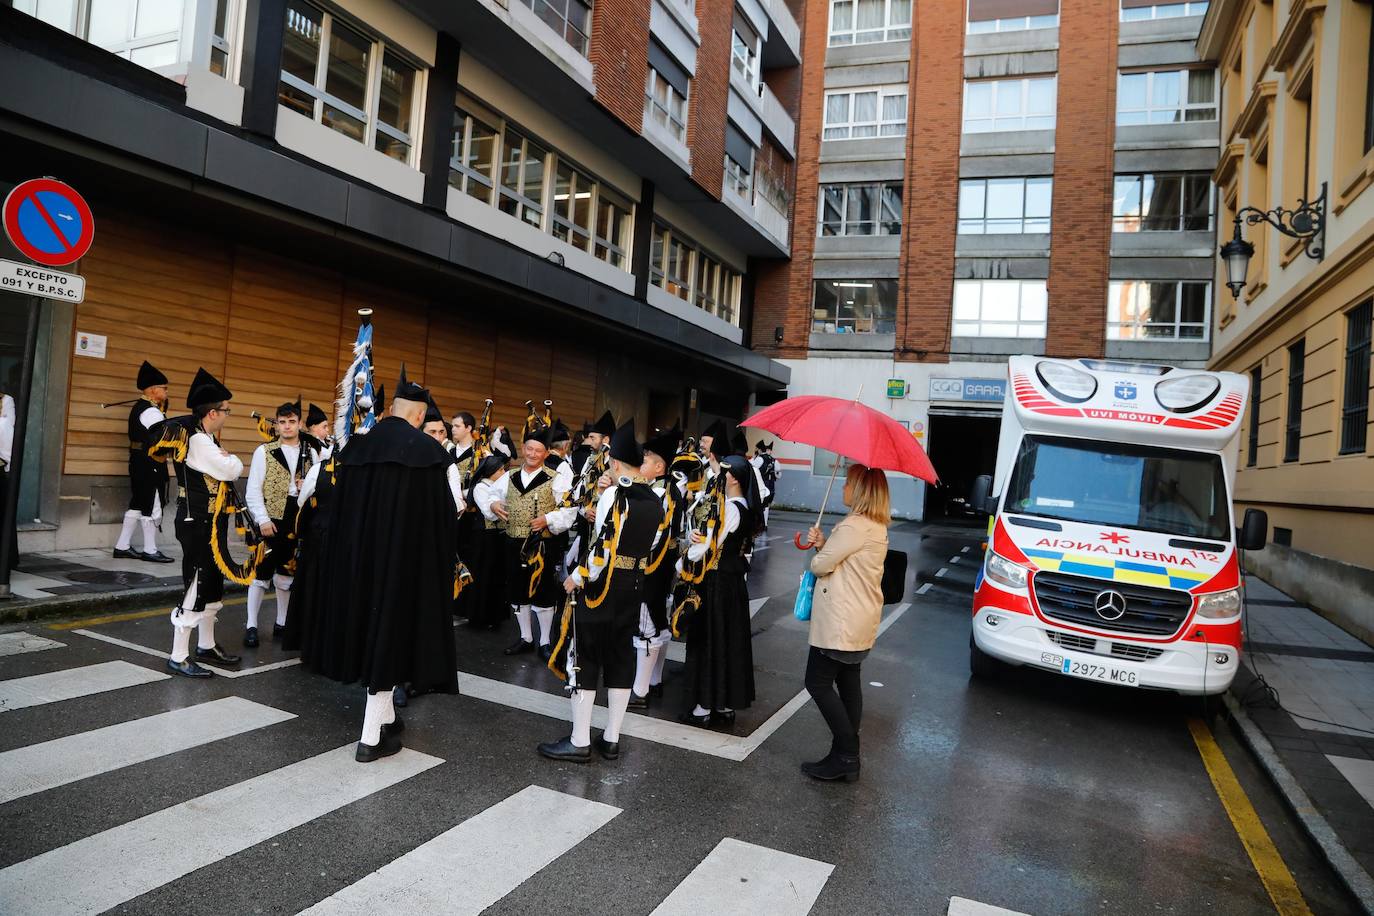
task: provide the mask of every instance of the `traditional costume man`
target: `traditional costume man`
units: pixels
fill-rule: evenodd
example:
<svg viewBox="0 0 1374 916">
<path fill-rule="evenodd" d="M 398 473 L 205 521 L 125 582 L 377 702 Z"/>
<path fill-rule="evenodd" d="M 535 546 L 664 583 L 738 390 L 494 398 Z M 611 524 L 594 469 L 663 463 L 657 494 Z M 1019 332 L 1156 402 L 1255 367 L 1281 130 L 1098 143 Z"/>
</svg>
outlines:
<svg viewBox="0 0 1374 916">
<path fill-rule="evenodd" d="M 640 473 L 658 498 L 664 514 L 661 534 L 645 571 L 644 596 L 638 632 L 633 641 L 636 652 L 636 674 L 629 706 L 633 709 L 648 708 L 650 693 L 661 695 L 666 646 L 672 639 L 669 617 L 679 547 L 674 535 L 686 507 L 686 493 L 682 483 L 672 477 L 670 468 L 682 437 L 681 430 L 675 425 L 671 430 L 661 430 L 646 441 Z"/>
<path fill-rule="evenodd" d="M 520 633 L 519 639 L 504 651 L 508 656 L 535 650 L 531 616 L 537 617 L 540 630 L 538 645 L 541 657 L 546 661 L 552 651 L 551 638 L 555 608 L 559 601 L 559 583 L 554 574 L 556 563 L 549 550 L 548 539 L 569 529 L 577 510 L 560 508 L 566 494 L 555 491 L 556 474 L 546 464 L 549 429 L 529 429 L 525 436 L 521 452 L 522 464 L 492 485 L 495 500 L 490 509 L 505 522 L 505 565 L 508 602 L 514 609 Z"/>
<path fill-rule="evenodd" d="M 261 607 L 270 583 L 275 590 L 276 610 L 273 637 L 279 637 L 285 628 L 296 567 L 296 541 L 295 532 L 301 482 L 317 459 L 316 451 L 303 444 L 300 434 L 301 411 L 298 403 L 284 403 L 276 409 L 274 424 L 277 438 L 258 447 L 251 461 L 245 500 L 266 541 L 268 553 L 260 563 L 248 590 L 244 646 L 250 648 L 259 646 L 258 624 Z"/>
<path fill-rule="evenodd" d="M 223 449 L 216 438 L 229 417 L 231 392 L 203 368 L 198 369 L 185 400 L 193 415 L 166 422 L 186 427 L 189 433 L 184 458 L 175 468 L 178 485 L 175 532 L 182 551 L 183 600 L 172 610 L 173 646 L 167 666 L 175 674 L 204 679 L 213 675 L 197 661 L 231 668 L 240 665 L 240 657 L 226 653 L 215 641 L 214 626 L 217 613 L 222 607 L 224 577 L 214 557 L 214 508 L 221 486 L 231 487 L 243 472 L 242 460 Z M 191 629 L 198 629 L 197 647 L 194 661 L 188 657 Z"/>
<path fill-rule="evenodd" d="M 325 558 L 328 574 L 321 582 L 320 605 L 328 614 L 312 613 L 308 625 L 325 627 L 326 634 L 303 633 L 303 663 L 342 683 L 362 683 L 367 689 L 366 709 L 356 759 L 367 763 L 400 751 L 402 725 L 393 708 L 393 687 L 409 682 L 418 690 L 453 689 L 456 666 L 450 608 L 452 597 L 458 509 L 451 499 L 446 470 L 453 462 L 443 447 L 420 431 L 429 392 L 406 379 L 403 367 L 389 416 L 378 421 L 366 435 L 354 436 L 338 456 L 337 478 Z"/>
<path fill-rule="evenodd" d="M 153 429 L 163 422 L 168 393 L 168 378 L 145 360 L 138 371 L 136 386 L 143 394 L 131 408 L 128 419 L 128 435 L 129 447 L 128 470 L 131 492 L 121 531 L 113 552 L 113 557 L 145 560 L 160 563 L 170 563 L 175 561 L 161 552 L 157 545 L 157 533 L 161 525 L 168 475 L 165 463 L 156 461 L 148 455 L 149 437 Z M 132 539 L 136 528 L 141 528 L 144 549 L 140 552 L 132 550 Z"/>
<path fill-rule="evenodd" d="M 592 545 L 586 563 L 574 570 L 563 584 L 574 605 L 566 633 L 566 669 L 572 694 L 572 732 L 567 738 L 538 745 L 538 752 L 547 758 L 579 763 L 591 759 L 590 725 L 598 682 L 606 684 L 609 711 L 607 727 L 596 740 L 597 750 L 605 760 L 619 758 L 619 738 L 635 675 L 633 639 L 637 631 L 643 599 L 644 570 L 660 532 L 663 515 L 660 499 L 642 480 L 636 480 L 643 457 L 631 420 L 614 433 L 610 448 L 610 467 L 614 483 L 603 491 L 596 506 Z"/>
</svg>

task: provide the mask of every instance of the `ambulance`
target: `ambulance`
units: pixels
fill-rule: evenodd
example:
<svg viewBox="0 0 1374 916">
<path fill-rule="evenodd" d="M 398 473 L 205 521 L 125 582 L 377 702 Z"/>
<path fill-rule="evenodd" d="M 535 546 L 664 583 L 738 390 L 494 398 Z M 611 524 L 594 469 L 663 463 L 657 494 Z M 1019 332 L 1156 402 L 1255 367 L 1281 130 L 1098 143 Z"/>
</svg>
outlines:
<svg viewBox="0 0 1374 916">
<path fill-rule="evenodd" d="M 1234 526 L 1232 501 L 1239 426 L 1248 399 L 1248 378 L 1238 374 L 1099 360 L 1016 356 L 1009 359 L 1009 378 L 994 476 L 976 481 L 972 501 L 990 514 L 988 544 L 974 592 L 970 666 L 975 676 L 994 676 L 1005 663 L 1042 669 L 1085 681 L 1203 696 L 1225 692 L 1238 671 L 1242 645 L 1243 586 L 1238 551 L 1262 549 L 1267 532 L 1266 513 L 1250 508 L 1239 532 Z"/>
</svg>

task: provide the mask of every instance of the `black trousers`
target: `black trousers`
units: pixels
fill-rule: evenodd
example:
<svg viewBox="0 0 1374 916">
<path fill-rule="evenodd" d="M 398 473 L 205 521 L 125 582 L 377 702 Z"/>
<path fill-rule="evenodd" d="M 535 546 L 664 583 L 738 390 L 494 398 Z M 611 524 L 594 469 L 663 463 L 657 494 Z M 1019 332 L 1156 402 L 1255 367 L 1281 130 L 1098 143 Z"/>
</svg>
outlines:
<svg viewBox="0 0 1374 916">
<path fill-rule="evenodd" d="M 805 687 L 820 710 L 834 737 L 831 752 L 849 755 L 859 755 L 859 731 L 862 715 L 862 699 L 860 673 L 860 664 L 848 664 L 835 660 L 813 646 L 809 651 L 805 679 Z"/>
<path fill-rule="evenodd" d="M 212 527 L 209 518 L 186 521 L 184 505 L 179 505 L 175 522 L 176 537 L 183 551 L 182 569 L 183 587 L 189 589 L 191 583 L 199 573 L 196 605 L 192 610 L 200 611 L 204 609 L 205 604 L 222 601 L 224 588 L 224 578 L 214 560 L 210 542 Z"/>
<path fill-rule="evenodd" d="M 299 508 L 296 497 L 287 497 L 282 519 L 272 519 L 277 533 L 265 539 L 268 551 L 254 574 L 254 580 L 262 582 L 271 582 L 273 575 L 279 573 L 290 576 L 295 576 L 295 561 L 298 542 L 293 536 Z"/>
</svg>

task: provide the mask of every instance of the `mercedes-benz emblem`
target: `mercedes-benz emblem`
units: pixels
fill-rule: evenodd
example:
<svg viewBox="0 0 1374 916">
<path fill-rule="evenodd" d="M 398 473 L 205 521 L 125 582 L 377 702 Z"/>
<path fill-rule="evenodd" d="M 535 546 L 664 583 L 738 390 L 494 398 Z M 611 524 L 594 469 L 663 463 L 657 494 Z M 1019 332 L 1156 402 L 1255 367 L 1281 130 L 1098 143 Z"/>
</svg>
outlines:
<svg viewBox="0 0 1374 916">
<path fill-rule="evenodd" d="M 1113 590 L 1105 590 L 1098 593 L 1094 599 L 1094 609 L 1098 616 L 1107 621 L 1114 621 L 1120 619 L 1125 613 L 1127 608 L 1126 599 L 1120 592 Z"/>
</svg>

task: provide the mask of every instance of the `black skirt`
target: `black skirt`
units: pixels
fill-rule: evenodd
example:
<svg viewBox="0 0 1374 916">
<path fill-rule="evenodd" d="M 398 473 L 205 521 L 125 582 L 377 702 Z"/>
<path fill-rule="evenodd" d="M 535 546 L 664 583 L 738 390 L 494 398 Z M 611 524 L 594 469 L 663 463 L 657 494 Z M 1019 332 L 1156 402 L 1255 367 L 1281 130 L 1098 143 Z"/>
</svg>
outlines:
<svg viewBox="0 0 1374 916">
<path fill-rule="evenodd" d="M 718 570 L 710 573 L 699 588 L 703 603 L 688 623 L 685 681 L 685 697 L 688 707 L 698 705 L 708 710 L 747 708 L 752 704 L 755 694 L 748 593 L 743 571 L 735 573 Z"/>
<path fill-rule="evenodd" d="M 475 540 L 474 559 L 463 558 L 473 576 L 473 582 L 465 588 L 460 598 L 464 605 L 470 626 L 476 627 L 500 625 L 510 616 L 510 608 L 506 600 L 505 571 L 505 557 L 504 552 L 506 537 L 500 529 L 483 529 Z"/>
</svg>

